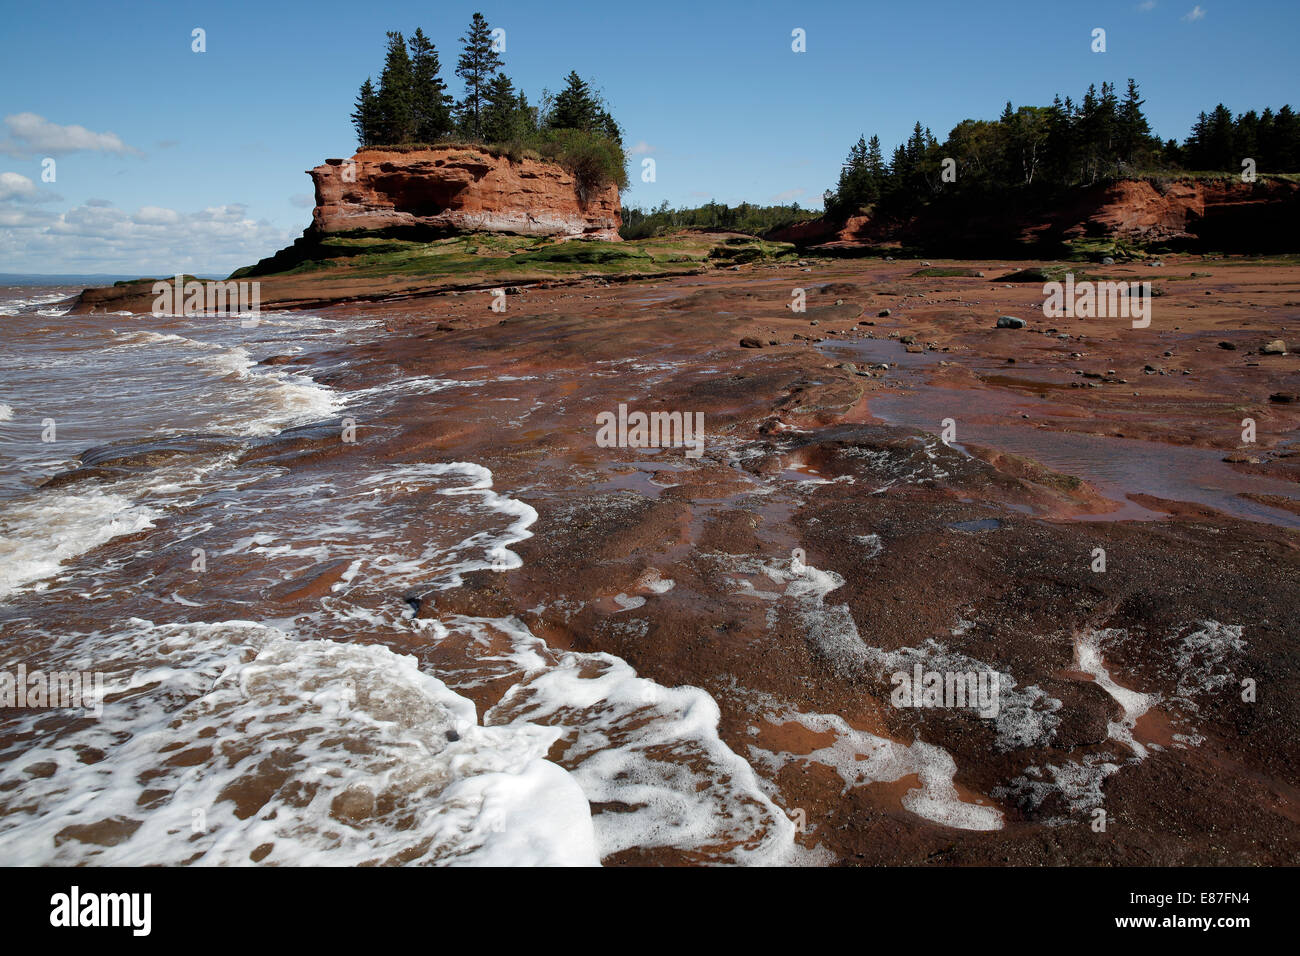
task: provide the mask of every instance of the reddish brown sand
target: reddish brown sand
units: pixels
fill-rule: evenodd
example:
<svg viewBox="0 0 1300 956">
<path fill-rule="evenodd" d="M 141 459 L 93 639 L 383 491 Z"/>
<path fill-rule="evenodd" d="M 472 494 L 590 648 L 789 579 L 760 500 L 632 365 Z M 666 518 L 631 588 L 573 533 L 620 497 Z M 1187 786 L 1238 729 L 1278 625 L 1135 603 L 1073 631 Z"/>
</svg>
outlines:
<svg viewBox="0 0 1300 956">
<path fill-rule="evenodd" d="M 826 261 L 646 282 L 524 289 L 499 316 L 483 292 L 365 305 L 391 332 L 379 342 L 294 360 L 320 365 L 344 356 L 351 364 L 323 379 L 340 390 L 372 386 L 393 372 L 489 382 L 469 403 L 453 388 L 431 395 L 400 421 L 358 422 L 358 443 L 302 437 L 295 467 L 348 467 L 348 455 L 396 461 L 475 461 L 492 469 L 496 487 L 535 506 L 540 516 L 513 572 L 469 574 L 464 586 L 421 603 L 420 614 L 516 615 L 554 646 L 614 653 L 660 684 L 702 686 L 720 703 L 724 741 L 746 758 L 752 747 L 804 756 L 828 744 L 828 735 L 756 714 L 754 701 L 775 698 L 801 713 L 841 715 L 851 727 L 908 743 L 919 738 L 952 754 L 961 799 L 998 806 L 1005 827 L 983 832 L 937 826 L 901 805 L 915 778 L 849 788 L 827 765 L 791 760 L 773 774 L 782 806 L 807 814 L 806 844 L 845 864 L 1295 864 L 1300 846 L 1300 538 L 1286 489 L 1300 493 L 1300 457 L 1287 441 L 1300 423 L 1300 402 L 1270 401 L 1270 395 L 1300 392 L 1300 355 L 1258 355 L 1262 343 L 1279 337 L 1300 348 L 1300 269 L 1284 265 L 1168 258 L 1160 268 L 1132 264 L 1103 269 L 1113 279 L 1152 278 L 1161 292 L 1147 330 L 1120 319 L 1043 319 L 1041 285 L 990 281 L 1024 264 L 970 262 L 985 278 L 912 278 L 918 262 Z M 799 615 L 740 592 L 718 569 L 719 555 L 785 562 L 800 547 L 812 566 L 844 577 L 826 603 L 847 605 L 865 645 L 889 651 L 936 639 L 1062 701 L 1052 740 L 1002 752 L 991 724 L 966 711 L 893 708 L 888 678 L 831 654 Z M 705 452 L 597 447 L 595 417 L 623 403 L 633 410 L 704 412 Z M 1051 793 L 1037 805 L 1013 792 L 1030 767 L 1071 766 L 1092 758 L 1119 766 L 1101 784 L 1108 825 Z M 1247 647 L 1224 662 L 1232 680 L 1179 692 L 1178 640 L 1202 620 L 1242 626 Z M 1133 732 L 1151 751 L 1142 761 L 1107 732 L 1122 708 L 1076 659 L 1079 635 L 1108 627 L 1120 636 L 1103 645 L 1106 669 L 1117 685 L 1160 697 Z M 982 433 L 1071 458 L 1081 467 L 1065 474 L 979 437 Z M 897 417 L 915 416 L 932 435 L 951 417 L 961 450 L 930 441 L 878 411 L 891 403 Z M 649 595 L 642 637 L 622 627 L 617 595 Z M 324 567 L 279 598 L 309 600 L 340 572 Z M 628 852 L 606 863 L 684 863 L 689 855 Z M 1204 483 L 1214 504 L 1173 500 L 1167 489 Z M 653 595 L 642 578 L 651 567 L 677 586 Z M 501 691 L 489 685 L 465 691 L 482 709 Z M 994 330 L 1001 314 L 1026 318 L 1027 330 Z M 807 290 L 807 312 L 790 312 L 792 289 Z M 1242 419 L 1255 419 L 1258 442 L 1242 445 Z M 1254 679 L 1259 697 L 1244 703 L 1239 680 Z M 1091 569 L 1095 548 L 1106 550 L 1106 572 Z M 1109 468 L 1118 447 L 1135 467 Z M 879 553 L 859 539 L 878 535 Z"/>
</svg>

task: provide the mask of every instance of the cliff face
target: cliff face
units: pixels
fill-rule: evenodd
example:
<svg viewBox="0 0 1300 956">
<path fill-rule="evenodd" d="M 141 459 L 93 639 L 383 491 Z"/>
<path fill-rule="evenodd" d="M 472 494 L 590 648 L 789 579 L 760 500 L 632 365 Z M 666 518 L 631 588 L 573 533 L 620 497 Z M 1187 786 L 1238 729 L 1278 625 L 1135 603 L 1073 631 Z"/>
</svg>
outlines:
<svg viewBox="0 0 1300 956">
<path fill-rule="evenodd" d="M 1297 248 L 1294 222 L 1300 214 L 1300 184 L 1274 179 L 1245 184 L 1239 181 L 1183 179 L 1158 183 L 1129 179 L 1078 190 L 1063 202 L 1039 199 L 1039 205 L 1018 205 L 1016 197 L 1004 197 L 995 205 L 934 205 L 914 218 L 902 222 L 857 215 L 840 224 L 820 220 L 773 233 L 770 237 L 832 252 L 894 242 L 939 250 L 1011 253 L 1014 248 L 1050 255 L 1059 244 L 1083 237 L 1104 237 L 1190 249 L 1201 248 L 1222 251 L 1277 251 Z"/>
<path fill-rule="evenodd" d="M 312 230 L 320 235 L 359 230 L 427 230 L 433 233 L 470 232 L 502 232 L 526 235 L 597 238 L 616 242 L 621 221 L 619 192 L 614 184 L 590 191 L 581 190 L 574 176 L 557 165 L 525 159 L 518 163 L 467 147 L 441 147 L 411 152 L 364 150 L 348 161 L 333 159 L 309 171 L 315 185 L 316 200 Z"/>
</svg>

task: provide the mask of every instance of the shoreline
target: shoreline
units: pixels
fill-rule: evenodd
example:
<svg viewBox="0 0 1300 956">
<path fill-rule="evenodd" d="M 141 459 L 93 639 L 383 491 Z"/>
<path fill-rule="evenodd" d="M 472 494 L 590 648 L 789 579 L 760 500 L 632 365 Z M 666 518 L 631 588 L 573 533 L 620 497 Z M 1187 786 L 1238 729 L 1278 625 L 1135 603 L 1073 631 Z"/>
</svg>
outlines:
<svg viewBox="0 0 1300 956">
<path fill-rule="evenodd" d="M 1147 494 L 1142 506 L 1168 513 L 1158 521 L 1104 521 L 1113 503 L 1085 480 L 977 441 L 963 452 L 912 426 L 884 423 L 874 408 L 909 394 L 945 394 L 961 446 L 965 425 L 991 416 L 1031 434 L 1141 438 L 1158 473 L 1162 447 L 1236 453 L 1229 432 L 1240 404 L 1259 415 L 1258 464 L 1221 462 L 1223 468 L 1296 484 L 1300 464 L 1284 443 L 1300 411 L 1267 400 L 1295 379 L 1296 356 L 1247 356 L 1255 339 L 1287 337 L 1294 267 L 1256 266 L 1233 277 L 1186 278 L 1200 259 L 1167 259 L 1151 330 L 1072 319 L 1064 341 L 1033 313 L 1038 286 L 912 275 L 918 262 L 819 262 L 622 283 L 591 280 L 510 294 L 504 315 L 489 310 L 490 295 L 446 295 L 326 308 L 321 317 L 382 319 L 384 335 L 300 356 L 319 381 L 342 395 L 394 381 L 453 381 L 473 387 L 412 390 L 378 421 L 356 420 L 357 443 L 342 444 L 331 427 L 298 428 L 246 450 L 241 459 L 316 475 L 368 466 L 470 461 L 491 471 L 494 489 L 538 512 L 528 537 L 511 545 L 523 566 L 468 572 L 456 589 L 401 594 L 428 627 L 479 619 L 516 620 L 558 653 L 611 653 L 663 688 L 700 687 L 719 706 L 721 740 L 756 771 L 776 804 L 805 822 L 796 843 L 837 864 L 1260 864 L 1292 861 L 1300 834 L 1300 794 L 1293 785 L 1300 707 L 1282 692 L 1247 706 L 1223 689 L 1245 675 L 1273 688 L 1292 680 L 1300 541 L 1293 530 Z M 888 673 L 918 664 L 946 669 L 993 668 L 1011 678 L 998 722 L 947 709 L 891 708 Z M 704 414 L 706 443 L 698 460 L 677 449 L 598 447 L 597 415 L 620 407 Z M 265 598 L 264 617 L 319 600 L 344 571 L 318 565 Z M 1074 369 L 1130 369 L 1177 357 L 1192 373 L 1070 389 Z M 443 648 L 406 644 L 360 625 L 353 640 L 414 654 L 431 674 L 463 663 Z M 606 864 L 692 863 L 691 852 L 662 847 L 618 850 Z M 501 684 L 462 687 L 482 715 L 503 701 Z M 189 586 L 177 593 L 224 621 L 221 597 Z M 1272 286 L 1257 309 L 1237 306 L 1242 287 Z M 1189 654 L 1206 679 L 1186 687 L 1178 662 Z M 1001 313 L 1026 315 L 1029 329 L 993 329 Z M 1229 834 L 1219 822 L 1245 805 L 1256 812 Z M 1031 419 L 1006 418 L 1013 404 L 1031 399 L 1038 404 Z M 806 289 L 807 312 L 790 313 L 791 288 Z M 1150 702 L 1130 728 L 1131 694 Z M 1114 823 L 1100 834 L 1090 826 L 1099 807 Z M 1107 551 L 1106 573 L 1090 568 L 1095 547 Z M 742 337 L 782 344 L 742 349 Z M 1243 343 L 1233 352 L 1212 345 L 1229 337 Z"/>
</svg>

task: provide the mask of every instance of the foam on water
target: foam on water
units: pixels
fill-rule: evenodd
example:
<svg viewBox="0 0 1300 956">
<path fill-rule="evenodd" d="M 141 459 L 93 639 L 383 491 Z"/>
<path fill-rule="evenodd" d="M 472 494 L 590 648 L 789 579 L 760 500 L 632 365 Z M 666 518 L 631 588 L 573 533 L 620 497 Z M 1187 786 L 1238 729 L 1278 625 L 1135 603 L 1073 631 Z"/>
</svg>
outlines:
<svg viewBox="0 0 1300 956">
<path fill-rule="evenodd" d="M 0 600 L 4 600 L 23 586 L 55 574 L 65 560 L 84 553 L 116 537 L 152 527 L 159 514 L 151 508 L 138 504 L 129 497 L 97 488 L 79 491 L 54 491 L 11 503 L 0 514 Z"/>
<path fill-rule="evenodd" d="M 754 759 L 767 764 L 773 773 L 793 762 L 822 764 L 834 770 L 843 781 L 845 794 L 851 788 L 879 782 L 893 782 L 909 775 L 917 776 L 922 786 L 909 789 L 902 798 L 903 808 L 932 822 L 959 829 L 994 830 L 1002 828 L 1002 812 L 995 807 L 965 802 L 961 799 L 953 782 L 957 767 L 951 756 L 942 748 L 917 740 L 908 745 L 853 728 L 840 716 L 783 710 L 773 714 L 770 719 L 779 722 L 796 722 L 815 733 L 835 735 L 832 743 L 805 754 L 773 753 L 751 745 L 750 752 Z"/>
<path fill-rule="evenodd" d="M 810 754 L 774 753 L 752 745 L 749 754 L 774 774 L 791 762 L 818 763 L 834 768 L 844 782 L 846 789 L 871 783 L 894 781 L 915 773 L 923 784 L 904 795 L 903 808 L 933 822 L 962 829 L 999 829 L 1003 818 L 998 809 L 961 800 L 954 782 L 957 767 L 945 749 L 919 740 L 906 744 L 851 727 L 839 714 L 807 714 L 764 697 L 761 712 L 769 724 L 796 722 L 814 732 L 835 734 L 835 742 Z M 804 633 L 834 667 L 846 676 L 885 673 L 887 669 L 912 665 L 908 652 L 887 652 L 868 646 L 862 639 L 848 606 L 828 604 L 825 597 L 845 582 L 837 573 L 814 568 L 796 556 L 783 561 L 715 554 L 714 558 L 732 573 L 747 577 L 730 579 L 738 592 L 774 603 L 767 620 L 774 625 L 778 601 L 791 609 Z M 766 579 L 770 584 L 756 586 L 750 578 Z M 1008 689 L 1015 685 L 1007 675 Z"/>
<path fill-rule="evenodd" d="M 218 564 L 244 554 L 266 569 L 224 587 L 228 600 L 253 604 L 267 587 L 327 559 L 347 568 L 315 609 L 266 623 L 162 624 L 139 618 L 95 633 L 57 633 L 33 623 L 17 646 L 49 668 L 99 670 L 110 678 L 103 720 L 84 723 L 42 713 L 24 717 L 13 738 L 39 734 L 42 746 L 0 762 L 0 847 L 29 863 L 591 863 L 620 852 L 664 848 L 706 863 L 776 863 L 794 853 L 793 825 L 767 795 L 752 769 L 720 739 L 718 705 L 703 690 L 657 686 L 613 655 L 556 652 L 514 618 L 415 619 L 396 593 L 453 587 L 469 572 L 519 566 L 511 545 L 529 535 L 537 511 L 493 489 L 489 470 L 469 462 L 396 464 L 368 461 L 357 468 L 308 480 L 270 468 L 235 495 L 212 495 L 216 516 L 197 506 L 172 516 L 169 535 L 205 544 Z M 434 671 L 383 646 L 444 647 L 457 666 Z M 479 724 L 466 692 L 487 684 L 504 690 Z M 158 595 L 176 615 L 198 604 L 183 588 Z M 98 582 L 88 593 L 113 604 L 113 591 Z M 91 749 L 107 755 L 91 765 L 78 758 Z"/>
<path fill-rule="evenodd" d="M 1131 735 L 1138 720 L 1156 702 L 1154 697 L 1120 686 L 1111 677 L 1104 665 L 1101 652 L 1101 643 L 1119 632 L 1107 630 L 1086 629 L 1077 636 L 1075 646 L 1076 663 L 1081 670 L 1093 676 L 1095 682 L 1119 704 L 1123 712 L 1122 720 L 1109 722 L 1108 733 L 1111 738 L 1129 747 L 1136 757 L 1145 758 L 1148 750 Z"/>
<path fill-rule="evenodd" d="M 66 666 L 104 667 L 104 653 L 120 659 L 129 648 L 137 664 L 112 675 L 103 719 L 32 747 L 5 769 L 5 777 L 24 776 L 23 788 L 0 793 L 0 839 L 11 859 L 60 865 L 240 864 L 351 865 L 386 863 L 593 865 L 599 861 L 586 797 L 569 774 L 544 758 L 561 731 L 537 725 L 479 726 L 473 704 L 405 658 L 382 647 L 290 639 L 277 629 L 250 622 L 161 626 L 135 618 L 120 632 L 75 636 L 85 652 L 71 655 Z M 103 750 L 108 759 L 88 764 L 81 757 L 87 749 Z"/>
</svg>

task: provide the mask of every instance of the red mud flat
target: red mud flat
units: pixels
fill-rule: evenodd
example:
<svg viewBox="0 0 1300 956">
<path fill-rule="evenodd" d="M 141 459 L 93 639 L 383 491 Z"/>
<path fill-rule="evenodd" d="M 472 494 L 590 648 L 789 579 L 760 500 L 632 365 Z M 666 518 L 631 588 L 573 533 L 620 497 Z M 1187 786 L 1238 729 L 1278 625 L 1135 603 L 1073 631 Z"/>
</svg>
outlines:
<svg viewBox="0 0 1300 956">
<path fill-rule="evenodd" d="M 1161 266 L 1104 267 L 1115 280 L 1151 279 L 1160 290 L 1148 329 L 1120 320 L 1043 318 L 1041 285 L 992 281 L 1018 264 L 964 262 L 987 278 L 913 278 L 919 262 L 833 261 L 637 283 L 527 288 L 498 316 L 487 294 L 445 295 L 337 309 L 386 319 L 383 339 L 309 357 L 323 382 L 343 391 L 372 387 L 399 374 L 475 382 L 397 403 L 381 422 L 358 421 L 357 443 L 305 439 L 275 460 L 282 468 L 346 469 L 356 454 L 387 462 L 472 461 L 492 469 L 495 487 L 537 508 L 532 537 L 516 545 L 521 569 L 467 574 L 463 586 L 417 601 L 420 616 L 513 615 L 554 647 L 613 653 L 662 686 L 700 686 L 720 704 L 722 739 L 760 773 L 776 803 L 805 825 L 798 841 L 825 861 L 846 864 L 1186 865 L 1295 864 L 1300 857 L 1300 537 L 1297 533 L 1300 403 L 1269 399 L 1300 391 L 1300 354 L 1260 355 L 1260 346 L 1279 337 L 1300 348 L 1300 268 L 1284 262 L 1166 258 Z M 893 707 L 891 674 L 917 664 L 936 671 L 994 669 L 1007 676 L 996 721 L 962 709 Z M 705 451 L 599 447 L 596 415 L 628 409 L 704 414 Z M 687 864 L 692 854 L 665 849 L 620 852 L 605 863 Z M 292 592 L 306 600 L 329 585 L 328 568 Z M 928 774 L 938 774 L 939 812 L 918 797 Z M 463 690 L 482 708 L 502 691 L 488 684 Z M 1025 318 L 1027 329 L 994 329 L 1002 314 Z M 1242 419 L 1255 419 L 1257 442 L 1242 445 Z M 807 312 L 790 312 L 794 288 L 807 291 Z M 405 646 L 436 670 L 455 663 Z M 952 444 L 939 441 L 945 418 L 955 422 Z M 1242 700 L 1244 678 L 1258 688 L 1253 702 Z"/>
</svg>

